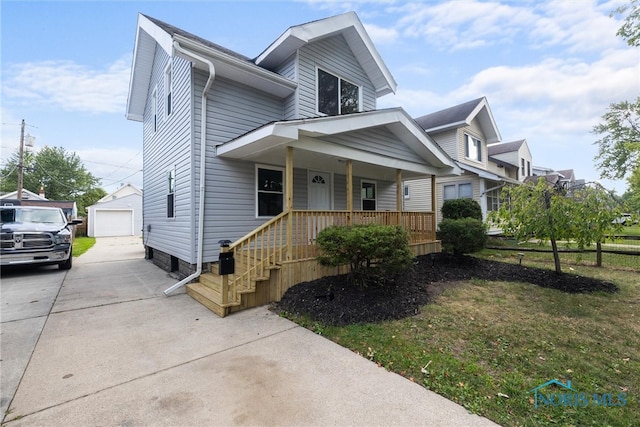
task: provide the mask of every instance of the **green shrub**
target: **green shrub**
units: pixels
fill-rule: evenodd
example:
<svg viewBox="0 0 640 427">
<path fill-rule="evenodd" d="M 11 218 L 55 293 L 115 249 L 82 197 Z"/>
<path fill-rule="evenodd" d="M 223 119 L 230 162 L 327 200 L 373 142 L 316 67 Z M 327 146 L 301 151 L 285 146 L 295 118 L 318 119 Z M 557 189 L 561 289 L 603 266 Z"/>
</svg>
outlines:
<svg viewBox="0 0 640 427">
<path fill-rule="evenodd" d="M 387 226 L 375 224 L 367 225 L 341 226 L 331 226 L 321 231 L 318 235 L 317 242 L 321 253 L 318 259 L 321 265 L 330 266 L 350 265 L 350 283 L 360 286 L 365 286 L 370 283 L 389 277 L 410 265 L 413 255 L 409 245 L 409 236 L 407 231 L 399 226 Z"/>
<path fill-rule="evenodd" d="M 485 247 L 487 238 L 486 231 L 486 227 L 480 219 L 470 218 L 450 219 L 443 219 L 439 225 L 439 231 L 438 235 L 442 242 L 443 251 L 452 253 L 458 255 L 479 251 Z"/>
<path fill-rule="evenodd" d="M 475 200 L 467 198 L 463 198 L 461 199 L 453 199 L 444 201 L 443 206 L 441 211 L 443 219 L 449 219 L 472 218 L 482 221 L 482 211 L 480 205 Z"/>
</svg>

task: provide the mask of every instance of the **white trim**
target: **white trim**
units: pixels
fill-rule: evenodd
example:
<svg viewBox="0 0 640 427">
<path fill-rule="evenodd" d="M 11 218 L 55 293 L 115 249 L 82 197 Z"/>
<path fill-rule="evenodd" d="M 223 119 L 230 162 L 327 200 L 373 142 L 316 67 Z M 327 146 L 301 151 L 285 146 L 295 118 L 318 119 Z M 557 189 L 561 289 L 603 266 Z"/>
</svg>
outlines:
<svg viewBox="0 0 640 427">
<path fill-rule="evenodd" d="M 377 181 L 365 179 L 361 179 L 360 182 L 360 204 L 361 210 L 365 210 L 363 206 L 363 201 L 366 200 L 374 200 L 375 204 L 375 209 L 372 211 L 377 211 L 378 207 L 378 200 Z M 362 190 L 365 183 L 372 184 L 374 185 L 374 195 L 375 195 L 374 199 L 367 199 L 363 198 Z"/>
<path fill-rule="evenodd" d="M 254 164 L 254 192 L 255 214 L 255 219 L 267 219 L 272 218 L 277 215 L 259 215 L 258 188 L 258 170 L 261 169 L 279 171 L 282 173 L 282 194 L 283 198 L 282 203 L 281 212 L 283 212 L 285 207 L 286 187 L 285 188 L 286 181 L 285 174 L 286 172 L 284 168 L 277 166 L 262 164 Z"/>
<path fill-rule="evenodd" d="M 158 94 L 157 85 L 153 88 L 152 95 L 151 110 L 152 123 L 152 127 L 153 133 L 156 133 L 158 129 L 158 112 L 157 110 L 158 102 L 157 98 Z"/>
<path fill-rule="evenodd" d="M 329 184 L 330 196 L 330 210 L 334 209 L 334 172 L 325 171 L 317 169 L 307 169 L 307 207 L 309 210 L 309 190 L 311 175 L 313 173 L 317 173 L 328 174 L 330 180 Z"/>
<path fill-rule="evenodd" d="M 329 114 L 324 113 L 319 110 L 319 93 L 320 95 L 319 86 L 318 71 L 321 70 L 326 73 L 338 79 L 338 101 L 337 99 L 338 107 L 338 115 L 344 115 L 341 110 L 341 104 L 340 100 L 341 90 L 341 80 L 342 80 L 354 86 L 358 87 L 358 112 L 362 112 L 363 92 L 363 85 L 355 83 L 349 79 L 343 77 L 338 73 L 333 72 L 323 66 L 315 65 L 315 75 L 316 109 L 316 113 L 321 116 L 329 116 Z"/>
<path fill-rule="evenodd" d="M 169 100 L 169 96 L 173 97 L 172 89 L 173 87 L 173 57 L 170 57 L 167 65 L 164 70 L 164 102 L 165 106 L 164 111 L 164 117 L 167 118 L 172 114 L 173 108 L 173 99 Z M 168 109 L 171 108 L 171 111 Z M 171 107 L 168 106 L 171 105 Z"/>
</svg>

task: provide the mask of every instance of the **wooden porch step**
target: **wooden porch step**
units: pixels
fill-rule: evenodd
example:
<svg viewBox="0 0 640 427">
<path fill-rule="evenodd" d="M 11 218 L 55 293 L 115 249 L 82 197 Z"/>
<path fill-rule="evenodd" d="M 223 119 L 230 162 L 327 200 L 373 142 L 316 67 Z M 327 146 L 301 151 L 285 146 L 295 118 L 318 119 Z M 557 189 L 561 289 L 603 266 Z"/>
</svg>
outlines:
<svg viewBox="0 0 640 427">
<path fill-rule="evenodd" d="M 216 314 L 221 317 L 225 317 L 230 311 L 231 307 L 239 305 L 238 303 L 229 303 L 223 304 L 221 294 L 217 292 L 208 286 L 201 283 L 193 283 L 187 285 L 187 294 Z"/>
</svg>

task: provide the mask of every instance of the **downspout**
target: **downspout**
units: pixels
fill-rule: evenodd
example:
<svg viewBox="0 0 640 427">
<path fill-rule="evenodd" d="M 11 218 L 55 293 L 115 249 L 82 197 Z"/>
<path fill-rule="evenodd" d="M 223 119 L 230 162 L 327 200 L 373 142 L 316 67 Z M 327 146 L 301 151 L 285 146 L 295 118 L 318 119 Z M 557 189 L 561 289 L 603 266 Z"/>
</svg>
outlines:
<svg viewBox="0 0 640 427">
<path fill-rule="evenodd" d="M 201 106 L 200 165 L 199 208 L 198 229 L 197 268 L 195 272 L 177 283 L 166 289 L 163 294 L 168 295 L 177 289 L 189 283 L 200 275 L 202 271 L 203 248 L 204 226 L 204 220 L 206 164 L 206 131 L 207 94 L 216 76 L 215 68 L 212 62 L 205 58 L 188 51 L 181 47 L 177 41 L 174 41 L 174 49 L 184 55 L 207 64 L 209 69 L 209 76 L 202 93 Z"/>
</svg>

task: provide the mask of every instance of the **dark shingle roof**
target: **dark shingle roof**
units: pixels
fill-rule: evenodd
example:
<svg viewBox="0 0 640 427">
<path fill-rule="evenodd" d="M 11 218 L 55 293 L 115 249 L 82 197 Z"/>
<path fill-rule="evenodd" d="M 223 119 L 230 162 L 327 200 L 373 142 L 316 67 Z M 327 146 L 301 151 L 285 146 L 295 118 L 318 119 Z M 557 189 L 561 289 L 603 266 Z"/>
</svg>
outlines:
<svg viewBox="0 0 640 427">
<path fill-rule="evenodd" d="M 177 35 L 187 38 L 218 51 L 242 60 L 253 63 L 252 59 L 222 46 L 202 38 L 186 31 L 147 15 L 141 14 L 144 16 L 166 32 L 172 36 Z"/>
<path fill-rule="evenodd" d="M 524 144 L 525 140 L 520 140 L 504 143 L 492 144 L 488 146 L 488 155 L 491 156 L 519 150 L 522 145 Z"/>
<path fill-rule="evenodd" d="M 480 98 L 470 101 L 442 110 L 416 118 L 415 120 L 423 129 L 427 130 L 450 124 L 459 123 L 465 121 L 473 111 L 484 98 Z"/>
</svg>

